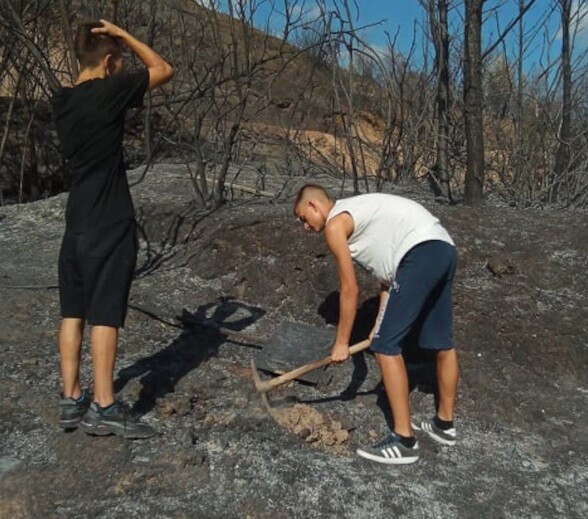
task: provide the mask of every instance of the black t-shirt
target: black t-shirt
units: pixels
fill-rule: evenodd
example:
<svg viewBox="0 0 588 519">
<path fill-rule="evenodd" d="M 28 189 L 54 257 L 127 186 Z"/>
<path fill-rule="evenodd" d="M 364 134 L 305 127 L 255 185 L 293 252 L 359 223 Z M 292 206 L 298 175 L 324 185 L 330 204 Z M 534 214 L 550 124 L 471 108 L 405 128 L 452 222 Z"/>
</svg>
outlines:
<svg viewBox="0 0 588 519">
<path fill-rule="evenodd" d="M 89 80 L 71 88 L 60 88 L 52 99 L 54 121 L 60 141 L 62 153 L 68 162 L 72 173 L 72 183 L 66 210 L 66 228 L 76 231 L 87 231 L 134 217 L 134 211 L 126 175 L 122 147 L 125 113 L 127 109 L 141 105 L 148 86 L 149 76 L 147 68 L 134 73 L 115 75 L 100 79 Z"/>
</svg>

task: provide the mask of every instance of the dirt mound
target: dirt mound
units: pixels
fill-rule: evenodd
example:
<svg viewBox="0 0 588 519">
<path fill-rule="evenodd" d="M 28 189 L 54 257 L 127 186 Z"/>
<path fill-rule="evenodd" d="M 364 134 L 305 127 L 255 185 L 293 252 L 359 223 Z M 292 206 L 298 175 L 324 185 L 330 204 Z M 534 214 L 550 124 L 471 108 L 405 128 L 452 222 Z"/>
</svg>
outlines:
<svg viewBox="0 0 588 519">
<path fill-rule="evenodd" d="M 332 418 L 326 413 L 322 413 L 316 409 L 306 404 L 296 404 L 289 408 L 276 409 L 272 410 L 272 414 L 278 423 L 285 428 L 314 447 L 338 453 L 348 453 L 346 445 L 349 438 L 349 431 L 343 427 L 341 422 Z"/>
</svg>

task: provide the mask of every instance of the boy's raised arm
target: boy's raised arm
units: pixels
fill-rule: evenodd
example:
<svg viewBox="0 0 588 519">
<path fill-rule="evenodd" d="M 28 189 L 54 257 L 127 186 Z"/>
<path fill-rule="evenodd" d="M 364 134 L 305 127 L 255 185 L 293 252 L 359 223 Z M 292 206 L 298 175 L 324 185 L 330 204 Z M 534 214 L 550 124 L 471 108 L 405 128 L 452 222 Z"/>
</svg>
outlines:
<svg viewBox="0 0 588 519">
<path fill-rule="evenodd" d="M 174 74 L 173 67 L 150 47 L 139 40 L 125 30 L 106 20 L 101 19 L 102 27 L 93 28 L 92 32 L 96 34 L 106 34 L 122 40 L 137 56 L 145 65 L 149 73 L 149 91 L 170 81 Z"/>
</svg>

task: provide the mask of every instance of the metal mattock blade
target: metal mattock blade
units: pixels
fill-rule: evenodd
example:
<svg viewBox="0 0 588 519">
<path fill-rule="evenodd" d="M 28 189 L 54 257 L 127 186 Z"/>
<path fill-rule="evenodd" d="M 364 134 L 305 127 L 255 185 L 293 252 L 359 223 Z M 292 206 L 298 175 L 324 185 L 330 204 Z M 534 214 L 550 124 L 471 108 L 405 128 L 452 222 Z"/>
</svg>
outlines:
<svg viewBox="0 0 588 519">
<path fill-rule="evenodd" d="M 268 400 L 267 393 L 259 390 L 259 386 L 261 386 L 262 382 L 259 376 L 256 365 L 254 360 L 252 358 L 251 363 L 251 368 L 252 376 L 256 390 L 260 396 L 263 404 L 267 412 L 272 416 L 272 410 Z"/>
</svg>

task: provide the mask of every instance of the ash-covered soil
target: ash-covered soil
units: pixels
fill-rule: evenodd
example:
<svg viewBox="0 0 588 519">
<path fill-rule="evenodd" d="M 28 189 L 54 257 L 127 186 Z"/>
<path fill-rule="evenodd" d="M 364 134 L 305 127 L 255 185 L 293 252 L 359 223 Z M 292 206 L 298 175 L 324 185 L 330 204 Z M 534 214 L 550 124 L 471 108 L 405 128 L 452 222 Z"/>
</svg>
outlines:
<svg viewBox="0 0 588 519">
<path fill-rule="evenodd" d="M 422 459 L 412 466 L 386 467 L 355 457 L 355 448 L 384 436 L 391 420 L 373 356 L 361 353 L 342 366 L 329 367 L 318 386 L 296 382 L 268 393 L 276 412 L 269 416 L 253 386 L 248 363 L 283 322 L 295 321 L 323 328 L 336 322 L 337 273 L 321 237 L 301 232 L 291 213 L 290 186 L 275 201 L 241 197 L 207 216 L 192 209 L 188 176 L 180 166 L 159 165 L 132 189 L 142 230 L 140 259 L 126 327 L 122 333 L 116 369 L 118 395 L 161 432 L 157 437 L 144 441 L 89 437 L 82 432 L 64 433 L 57 427 L 59 386 L 57 340 L 59 317 L 56 265 L 62 232 L 65 195 L 27 205 L 0 208 L 0 518 L 40 517 L 275 518 L 501 517 L 588 517 L 587 368 L 588 219 L 586 212 L 559 212 L 548 209 L 517 209 L 493 203 L 476 209 L 438 204 L 422 189 L 395 187 L 393 192 L 417 199 L 439 216 L 458 244 L 460 258 L 455 297 L 456 330 L 462 367 L 457 423 L 459 442 L 455 447 L 441 447 L 419 434 Z M 415 368 L 411 400 L 415 422 L 432 415 L 434 397 L 427 384 L 427 363 Z M 362 272 L 362 309 L 355 339 L 363 339 L 372 322 L 377 284 Z M 91 382 L 90 354 L 85 343 L 82 377 Z M 225 333 L 211 329 L 213 322 L 221 323 Z"/>
</svg>

